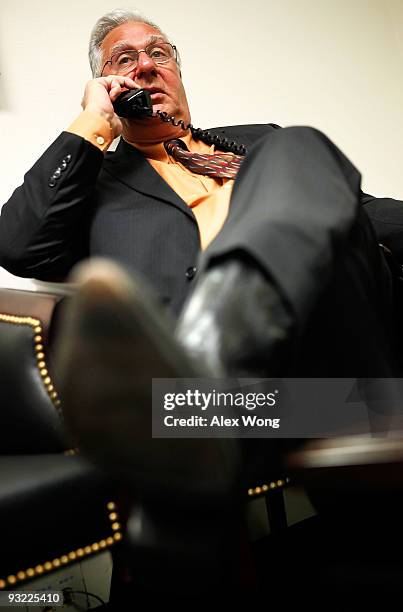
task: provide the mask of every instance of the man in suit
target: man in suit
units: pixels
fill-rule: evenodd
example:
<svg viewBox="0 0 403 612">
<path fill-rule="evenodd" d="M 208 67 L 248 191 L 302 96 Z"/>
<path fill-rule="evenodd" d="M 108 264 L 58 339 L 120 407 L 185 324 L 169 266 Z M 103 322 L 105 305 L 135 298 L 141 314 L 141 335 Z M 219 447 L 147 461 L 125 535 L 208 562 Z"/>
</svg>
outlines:
<svg viewBox="0 0 403 612">
<path fill-rule="evenodd" d="M 180 318 L 175 335 L 186 351 L 215 376 L 334 376 L 387 377 L 396 375 L 392 284 L 389 272 L 364 208 L 375 207 L 377 223 L 386 202 L 361 194 L 359 173 L 339 150 L 318 130 L 298 127 L 280 129 L 274 124 L 215 128 L 208 133 L 189 131 L 190 113 L 182 81 L 178 53 L 159 27 L 136 14 L 117 10 L 98 20 L 90 39 L 90 62 L 94 78 L 85 87 L 80 116 L 60 135 L 26 175 L 23 183 L 4 206 L 0 219 L 0 264 L 14 274 L 48 280 L 64 279 L 74 265 L 89 256 L 109 257 L 146 280 L 166 308 Z M 178 138 L 192 152 L 209 155 L 222 149 L 245 153 L 237 177 L 203 175 L 179 162 L 163 145 Z M 174 123 L 157 117 L 119 118 L 111 105 L 124 90 L 141 87 L 150 92 L 154 114 L 160 111 L 175 117 Z M 114 137 L 122 136 L 116 152 L 106 152 Z M 400 202 L 389 201 L 389 209 L 400 211 Z"/>
<path fill-rule="evenodd" d="M 389 377 L 398 373 L 394 344 L 393 295 L 390 274 L 366 211 L 376 210 L 377 228 L 382 229 L 382 207 L 400 211 L 401 202 L 380 200 L 361 194 L 359 173 L 333 143 L 315 129 L 299 127 L 280 129 L 276 124 L 235 126 L 204 131 L 187 129 L 191 117 L 181 77 L 178 52 L 158 26 L 134 13 L 117 10 L 97 20 L 90 39 L 90 61 L 94 78 L 86 84 L 82 102 L 83 112 L 54 142 L 26 175 L 23 183 L 4 206 L 0 219 L 0 264 L 14 274 L 48 280 L 64 279 L 75 264 L 89 256 L 107 256 L 145 279 L 165 306 L 180 319 L 175 333 L 180 342 L 209 371 L 222 377 L 268 375 Z M 205 169 L 190 169 L 164 145 L 179 140 L 181 146 L 206 156 L 222 150 L 235 152 L 234 162 L 242 162 L 237 175 L 216 175 Z M 121 118 L 114 112 L 113 103 L 124 90 L 143 87 L 151 95 L 154 117 Z M 116 152 L 107 153 L 110 142 L 121 135 Z M 159 112 L 176 120 L 162 122 Z"/>
<path fill-rule="evenodd" d="M 94 77 L 85 87 L 82 114 L 61 134 L 26 175 L 23 183 L 3 208 L 0 220 L 0 264 L 17 275 L 53 280 L 64 279 L 74 265 L 89 256 L 106 256 L 147 281 L 163 305 L 179 318 L 174 335 L 153 301 L 120 270 L 105 264 L 81 270 L 77 277 L 82 286 L 65 332 L 61 358 L 66 416 L 78 436 L 81 447 L 103 464 L 126 467 L 146 500 L 158 498 L 156 491 L 172 492 L 184 505 L 183 493 L 200 501 L 199 491 L 223 499 L 233 486 L 237 452 L 230 441 L 195 441 L 179 446 L 141 444 L 147 429 L 152 376 L 194 376 L 205 373 L 217 376 L 395 376 L 398 370 L 393 342 L 392 289 L 390 274 L 362 202 L 369 208 L 375 199 L 361 194 L 359 173 L 346 158 L 322 133 L 310 128 L 280 128 L 273 124 L 215 128 L 207 134 L 184 129 L 191 120 L 176 49 L 158 27 L 134 13 L 115 11 L 99 19 L 90 38 L 90 60 Z M 178 161 L 163 144 L 180 138 L 188 150 L 205 156 L 228 150 L 245 153 L 237 176 L 203 174 Z M 163 122 L 160 117 L 121 119 L 115 114 L 112 104 L 123 90 L 140 87 L 149 91 L 154 109 L 175 117 L 175 122 Z M 116 152 L 105 152 L 114 138 L 122 136 Z M 169 456 L 170 477 L 164 469 Z"/>
</svg>

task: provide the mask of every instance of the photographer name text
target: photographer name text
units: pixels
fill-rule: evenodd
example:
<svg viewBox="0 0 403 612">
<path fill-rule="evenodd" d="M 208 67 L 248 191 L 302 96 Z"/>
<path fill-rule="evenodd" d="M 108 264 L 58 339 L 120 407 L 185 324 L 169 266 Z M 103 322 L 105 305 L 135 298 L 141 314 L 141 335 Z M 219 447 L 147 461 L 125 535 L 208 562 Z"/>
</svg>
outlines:
<svg viewBox="0 0 403 612">
<path fill-rule="evenodd" d="M 207 417 L 197 416 L 193 415 L 186 418 L 184 417 L 175 417 L 172 415 L 168 415 L 164 417 L 164 425 L 167 427 L 212 427 L 223 428 L 246 427 L 258 427 L 278 429 L 280 426 L 280 418 L 273 418 L 259 417 L 256 415 L 242 415 L 236 418 L 231 418 L 216 415 L 209 418 Z"/>
</svg>

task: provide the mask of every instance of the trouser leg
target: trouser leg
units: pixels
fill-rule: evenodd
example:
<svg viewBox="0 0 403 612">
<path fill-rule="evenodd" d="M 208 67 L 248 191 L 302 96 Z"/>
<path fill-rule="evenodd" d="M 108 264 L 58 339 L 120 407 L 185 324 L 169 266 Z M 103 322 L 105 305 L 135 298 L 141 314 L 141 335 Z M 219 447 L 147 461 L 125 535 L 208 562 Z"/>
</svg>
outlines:
<svg viewBox="0 0 403 612">
<path fill-rule="evenodd" d="M 254 145 L 243 163 L 235 183 L 228 218 L 220 234 L 202 256 L 202 267 L 207 268 L 235 252 L 246 254 L 254 260 L 274 284 L 293 314 L 299 340 L 282 373 L 307 376 L 383 376 L 396 375 L 390 341 L 392 296 L 390 276 L 367 216 L 360 207 L 360 174 L 338 148 L 323 134 L 311 128 L 297 127 L 276 131 L 263 138 Z M 326 350 L 326 360 L 320 353 Z"/>
<path fill-rule="evenodd" d="M 219 235 L 205 252 L 202 261 L 206 266 L 216 257 L 238 248 L 252 255 L 264 268 L 277 284 L 284 295 L 290 302 L 299 319 L 305 320 L 318 293 L 318 287 L 327 282 L 329 270 L 342 240 L 350 230 L 357 217 L 360 187 L 360 175 L 343 154 L 321 133 L 311 128 L 295 127 L 276 131 L 258 141 L 251 149 L 242 165 L 234 186 L 228 219 Z"/>
</svg>

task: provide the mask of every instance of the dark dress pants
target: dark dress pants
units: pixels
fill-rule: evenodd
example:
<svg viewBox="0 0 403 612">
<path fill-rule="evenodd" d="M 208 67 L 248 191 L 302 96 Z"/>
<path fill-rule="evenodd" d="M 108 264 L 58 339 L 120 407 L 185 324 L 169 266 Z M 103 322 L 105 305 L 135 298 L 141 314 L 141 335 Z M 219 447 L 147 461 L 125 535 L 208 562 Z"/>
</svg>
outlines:
<svg viewBox="0 0 403 612">
<path fill-rule="evenodd" d="M 322 377 L 389 377 L 398 375 L 394 346 L 393 290 L 390 271 L 378 244 L 371 224 L 361 205 L 360 174 L 338 148 L 322 132 L 306 127 L 292 127 L 272 132 L 253 145 L 241 167 L 234 186 L 228 218 L 221 232 L 202 256 L 201 265 L 206 267 L 234 252 L 248 254 L 264 271 L 291 309 L 295 322 L 295 334 L 290 338 L 287 362 L 281 368 L 281 376 Z M 268 360 L 268 377 L 271 368 Z"/>
</svg>

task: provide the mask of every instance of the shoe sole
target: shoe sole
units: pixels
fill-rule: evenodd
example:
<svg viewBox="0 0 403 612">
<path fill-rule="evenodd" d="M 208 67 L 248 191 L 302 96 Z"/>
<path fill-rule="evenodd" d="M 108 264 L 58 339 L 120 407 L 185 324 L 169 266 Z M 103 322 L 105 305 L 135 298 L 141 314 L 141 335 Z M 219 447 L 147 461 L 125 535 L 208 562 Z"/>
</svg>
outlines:
<svg viewBox="0 0 403 612">
<path fill-rule="evenodd" d="M 59 372 L 63 374 L 60 389 L 66 422 L 76 439 L 81 450 L 93 461 L 117 475 L 132 481 L 143 495 L 166 494 L 185 495 L 223 495 L 233 481 L 233 475 L 237 461 L 234 441 L 214 439 L 152 439 L 152 378 L 197 378 L 200 374 L 172 335 L 173 325 L 141 281 L 132 279 L 119 266 L 107 261 L 96 260 L 79 266 L 72 279 L 80 287 L 66 310 L 66 319 L 60 335 L 56 366 Z"/>
</svg>

